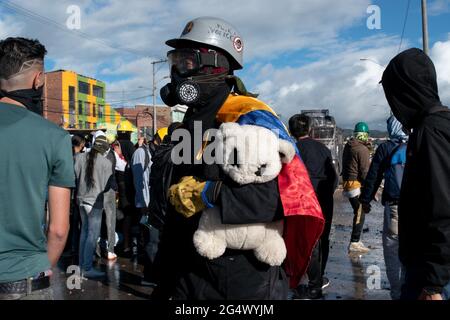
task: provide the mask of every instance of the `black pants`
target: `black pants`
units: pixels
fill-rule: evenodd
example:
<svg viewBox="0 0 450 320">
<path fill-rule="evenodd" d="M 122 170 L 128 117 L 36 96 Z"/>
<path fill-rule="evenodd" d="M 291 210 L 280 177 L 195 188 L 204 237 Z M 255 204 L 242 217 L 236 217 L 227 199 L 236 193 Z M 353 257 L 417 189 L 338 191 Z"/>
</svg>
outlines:
<svg viewBox="0 0 450 320">
<path fill-rule="evenodd" d="M 354 198 L 349 198 L 350 203 L 353 209 L 354 216 L 353 221 L 353 227 L 351 237 L 351 242 L 356 242 L 360 241 L 361 234 L 363 229 L 365 218 L 365 214 L 362 209 L 361 204 L 359 201 L 358 197 L 352 197 Z"/>
<path fill-rule="evenodd" d="M 69 219 L 70 223 L 69 233 L 66 244 L 65 249 L 66 252 L 69 252 L 73 255 L 78 255 L 79 248 L 80 230 L 81 219 L 80 215 L 79 208 L 74 199 L 72 198 L 70 208 L 70 215 Z"/>
<path fill-rule="evenodd" d="M 160 239 L 160 234 L 159 230 L 153 227 L 142 226 L 145 244 L 144 245 L 144 269 L 143 271 L 145 280 L 150 282 L 157 283 L 158 281 L 157 269 L 155 266 L 155 262 L 158 250 L 158 247 Z"/>
<path fill-rule="evenodd" d="M 420 296 L 422 292 L 424 285 L 422 279 L 424 278 L 423 273 L 419 271 L 419 268 L 412 266 L 405 267 L 405 277 L 404 282 L 401 289 L 401 295 L 400 300 L 417 300 Z"/>
<path fill-rule="evenodd" d="M 234 251 L 228 249 L 223 256 L 212 260 L 197 257 L 197 259 L 202 259 L 203 263 L 192 270 L 193 272 L 183 274 L 178 281 L 173 296 L 173 300 L 287 300 L 288 286 L 288 280 L 282 267 L 278 266 L 269 266 L 257 260 L 252 251 Z"/>
<path fill-rule="evenodd" d="M 333 212 L 333 200 L 332 195 L 330 200 L 329 198 L 325 205 L 322 200 L 321 205 L 325 220 L 324 230 L 319 241 L 318 242 L 315 247 L 312 254 L 310 263 L 307 272 L 309 280 L 309 287 L 313 289 L 321 289 L 323 282 L 323 277 L 325 270 L 329 254 L 329 237 L 331 229 Z"/>
</svg>

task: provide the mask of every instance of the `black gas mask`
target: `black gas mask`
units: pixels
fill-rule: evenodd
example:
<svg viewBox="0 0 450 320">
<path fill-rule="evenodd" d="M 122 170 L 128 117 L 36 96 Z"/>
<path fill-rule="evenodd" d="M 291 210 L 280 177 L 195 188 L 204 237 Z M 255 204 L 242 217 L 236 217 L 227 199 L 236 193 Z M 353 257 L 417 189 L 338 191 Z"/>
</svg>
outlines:
<svg viewBox="0 0 450 320">
<path fill-rule="evenodd" d="M 26 89 L 11 91 L 7 92 L 0 90 L 0 97 L 6 97 L 16 101 L 22 104 L 29 110 L 38 114 L 42 116 L 43 114 L 43 105 L 42 101 L 44 84 L 36 89 L 32 88 L 30 89 Z"/>
<path fill-rule="evenodd" d="M 171 106 L 178 104 L 200 107 L 208 102 L 216 89 L 222 86 L 225 86 L 229 68 L 229 63 L 226 57 L 217 53 L 213 49 L 206 52 L 194 49 L 176 49 L 168 52 L 168 59 L 171 72 L 171 82 L 162 88 L 160 92 L 161 98 L 166 105 Z M 208 73 L 203 70 L 221 68 L 225 71 L 217 73 Z"/>
</svg>

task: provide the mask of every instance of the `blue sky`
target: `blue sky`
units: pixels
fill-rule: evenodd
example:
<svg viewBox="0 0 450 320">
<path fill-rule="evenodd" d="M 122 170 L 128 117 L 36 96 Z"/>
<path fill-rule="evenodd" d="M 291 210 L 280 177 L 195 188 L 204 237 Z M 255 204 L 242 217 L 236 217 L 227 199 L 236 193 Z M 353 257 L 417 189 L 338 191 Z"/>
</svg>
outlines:
<svg viewBox="0 0 450 320">
<path fill-rule="evenodd" d="M 68 69 L 105 81 L 107 85 L 107 99 L 116 106 L 151 102 L 151 61 L 165 57 L 168 47 L 163 44 L 167 39 L 178 36 L 186 23 L 193 18 L 206 15 L 220 17 L 229 21 L 241 32 L 245 48 L 245 69 L 238 73 L 250 89 L 260 94 L 260 98 L 274 107 L 285 119 L 304 108 L 329 108 L 341 127 L 350 127 L 360 120 L 367 121 L 372 128 L 383 129 L 389 111 L 382 89 L 378 84 L 383 68 L 398 51 L 408 0 L 277 0 L 220 1 L 214 0 L 131 0 L 127 1 L 109 0 L 51 1 L 1 0 L 0 5 L 0 37 L 21 36 L 37 38 L 48 47 L 47 69 Z M 437 66 L 442 101 L 450 105 L 450 0 L 428 0 L 431 57 Z M 411 0 L 402 48 L 421 47 L 421 0 Z M 66 22 L 69 16 L 66 9 L 71 5 L 79 6 L 81 13 L 81 28 L 78 32 L 67 29 Z M 369 5 L 378 5 L 381 11 L 381 29 L 369 30 L 366 23 L 370 15 L 366 11 Z M 168 73 L 167 65 L 160 65 L 157 75 L 158 88 L 162 86 Z M 380 64 L 359 60 L 365 57 Z"/>
</svg>

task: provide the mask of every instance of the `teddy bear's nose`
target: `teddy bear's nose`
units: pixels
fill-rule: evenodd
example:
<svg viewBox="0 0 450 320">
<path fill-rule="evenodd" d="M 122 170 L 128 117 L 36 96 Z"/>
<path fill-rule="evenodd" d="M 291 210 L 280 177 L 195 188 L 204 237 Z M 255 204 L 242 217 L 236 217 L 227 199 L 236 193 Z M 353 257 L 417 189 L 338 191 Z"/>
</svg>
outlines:
<svg viewBox="0 0 450 320">
<path fill-rule="evenodd" d="M 255 173 L 256 176 L 262 176 L 262 170 L 266 168 L 267 166 L 268 165 L 264 164 L 262 165 L 261 165 Z"/>
</svg>

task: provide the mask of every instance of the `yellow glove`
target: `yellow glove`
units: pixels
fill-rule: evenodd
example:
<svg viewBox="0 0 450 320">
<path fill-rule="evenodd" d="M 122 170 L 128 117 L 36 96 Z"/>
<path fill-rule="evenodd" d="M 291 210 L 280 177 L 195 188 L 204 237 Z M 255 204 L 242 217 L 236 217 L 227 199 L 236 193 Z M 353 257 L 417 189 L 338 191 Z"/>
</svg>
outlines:
<svg viewBox="0 0 450 320">
<path fill-rule="evenodd" d="M 177 211 L 187 218 L 188 218 L 201 211 L 207 208 L 202 199 L 202 192 L 207 182 L 198 181 L 195 177 L 191 176 L 186 176 L 181 179 L 178 184 L 171 186 L 169 190 L 169 197 L 170 203 L 174 206 Z"/>
</svg>

